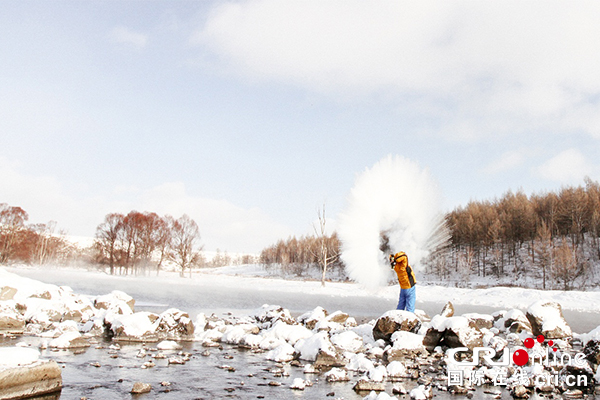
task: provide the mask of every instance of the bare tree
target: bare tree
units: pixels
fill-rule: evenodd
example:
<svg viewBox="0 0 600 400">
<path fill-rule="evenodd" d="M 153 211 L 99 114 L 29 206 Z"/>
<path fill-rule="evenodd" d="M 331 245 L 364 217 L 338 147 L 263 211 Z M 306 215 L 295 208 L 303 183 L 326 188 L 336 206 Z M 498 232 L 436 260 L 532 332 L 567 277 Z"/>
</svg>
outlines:
<svg viewBox="0 0 600 400">
<path fill-rule="evenodd" d="M 325 286 L 325 278 L 329 264 L 339 258 L 339 251 L 330 247 L 326 229 L 326 222 L 325 203 L 322 208 L 317 210 L 318 218 L 319 221 L 318 226 L 313 225 L 317 240 L 318 247 L 315 254 L 322 273 L 321 282 L 322 286 Z"/>
<path fill-rule="evenodd" d="M 124 214 L 112 213 L 105 216 L 104 222 L 99 225 L 96 230 L 96 239 L 95 244 L 99 251 L 102 258 L 108 259 L 110 274 L 114 274 L 118 256 L 120 239 L 123 232 L 123 228 Z"/>
<path fill-rule="evenodd" d="M 196 243 L 199 241 L 200 237 L 199 229 L 195 221 L 185 214 L 174 222 L 172 232 L 172 241 L 173 259 L 180 269 L 180 276 L 183 277 L 186 268 L 189 269 L 190 276 L 191 278 L 191 268 L 200 259 L 200 248 L 197 248 Z"/>
</svg>

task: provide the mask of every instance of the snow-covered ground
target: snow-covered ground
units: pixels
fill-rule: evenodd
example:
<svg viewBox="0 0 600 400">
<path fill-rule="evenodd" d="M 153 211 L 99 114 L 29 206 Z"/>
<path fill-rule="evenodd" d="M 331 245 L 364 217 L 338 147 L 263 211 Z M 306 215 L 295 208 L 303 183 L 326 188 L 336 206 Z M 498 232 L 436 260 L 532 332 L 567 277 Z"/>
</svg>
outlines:
<svg viewBox="0 0 600 400">
<path fill-rule="evenodd" d="M 397 300 L 399 290 L 397 285 L 382 287 L 377 290 L 369 290 L 356 283 L 340 282 L 327 282 L 324 287 L 317 281 L 287 280 L 271 276 L 259 265 L 245 265 L 208 269 L 203 269 L 193 273 L 191 279 L 187 273 L 185 278 L 181 278 L 177 272 L 161 271 L 158 277 L 153 273 L 147 276 L 116 276 L 115 279 L 151 283 L 170 283 L 204 287 L 218 287 L 224 290 L 251 289 L 258 292 L 262 291 L 338 297 L 349 297 L 380 298 L 394 304 Z M 600 291 L 575 291 L 543 290 L 509 287 L 496 287 L 481 289 L 474 289 L 447 287 L 437 285 L 417 284 L 417 307 L 419 302 L 445 303 L 450 301 L 455 305 L 488 306 L 496 309 L 525 308 L 539 300 L 546 300 L 558 302 L 564 310 L 568 310 L 598 313 L 600 318 Z M 17 274 L 27 272 L 28 275 L 37 270 L 33 267 L 0 268 L 0 286 L 11 286 L 11 279 L 27 279 L 9 274 L 2 274 L 5 270 Z M 51 275 L 53 269 L 36 267 L 40 270 L 35 273 L 38 280 L 44 281 L 44 275 Z M 96 277 L 108 277 L 104 272 L 90 271 L 85 273 L 92 283 Z M 82 273 L 78 268 L 72 272 Z"/>
</svg>

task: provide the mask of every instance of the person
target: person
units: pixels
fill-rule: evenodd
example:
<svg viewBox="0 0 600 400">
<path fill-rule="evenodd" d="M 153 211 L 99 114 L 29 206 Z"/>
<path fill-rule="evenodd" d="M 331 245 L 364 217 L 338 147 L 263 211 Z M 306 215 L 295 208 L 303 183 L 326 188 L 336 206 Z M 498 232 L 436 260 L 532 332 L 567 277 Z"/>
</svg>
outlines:
<svg viewBox="0 0 600 400">
<path fill-rule="evenodd" d="M 414 313 L 415 309 L 416 293 L 416 280 L 414 272 L 408 261 L 408 257 L 405 252 L 402 251 L 395 254 L 390 254 L 389 258 L 391 267 L 396 272 L 400 286 L 400 290 L 399 301 L 397 307 L 398 310 L 406 310 Z"/>
</svg>

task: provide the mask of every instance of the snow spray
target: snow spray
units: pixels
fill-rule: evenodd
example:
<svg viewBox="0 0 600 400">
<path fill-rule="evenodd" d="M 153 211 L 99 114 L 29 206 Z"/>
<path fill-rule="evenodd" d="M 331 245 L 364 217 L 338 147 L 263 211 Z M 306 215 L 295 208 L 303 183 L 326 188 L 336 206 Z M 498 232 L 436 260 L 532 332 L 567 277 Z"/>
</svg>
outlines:
<svg viewBox="0 0 600 400">
<path fill-rule="evenodd" d="M 418 272 L 420 262 L 439 246 L 447 242 L 449 236 L 441 210 L 441 195 L 438 186 L 428 171 L 422 169 L 414 162 L 404 157 L 388 155 L 358 176 L 349 196 L 347 209 L 340 215 L 337 232 L 342 243 L 342 258 L 350 278 L 363 285 L 373 289 L 387 284 L 394 275 L 389 265 L 388 255 L 400 251 L 406 252 L 412 267 Z"/>
</svg>

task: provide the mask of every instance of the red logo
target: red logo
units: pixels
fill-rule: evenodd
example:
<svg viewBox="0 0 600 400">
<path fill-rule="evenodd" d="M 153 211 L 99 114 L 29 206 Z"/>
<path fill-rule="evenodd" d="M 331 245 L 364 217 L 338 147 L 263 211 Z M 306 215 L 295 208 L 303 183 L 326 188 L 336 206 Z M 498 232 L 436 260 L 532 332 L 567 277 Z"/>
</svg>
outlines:
<svg viewBox="0 0 600 400">
<path fill-rule="evenodd" d="M 513 353 L 513 362 L 518 366 L 522 366 L 526 365 L 529 360 L 529 354 L 526 350 L 520 349 Z M 533 338 L 528 338 L 524 340 L 524 345 L 527 349 L 531 349 L 534 347 L 535 343 Z M 540 344 L 545 342 L 545 337 L 542 335 L 538 335 L 536 339 Z M 547 342 L 548 346 L 552 347 L 555 343 L 551 340 Z M 558 349 L 555 347 L 552 348 L 555 353 Z"/>
</svg>

